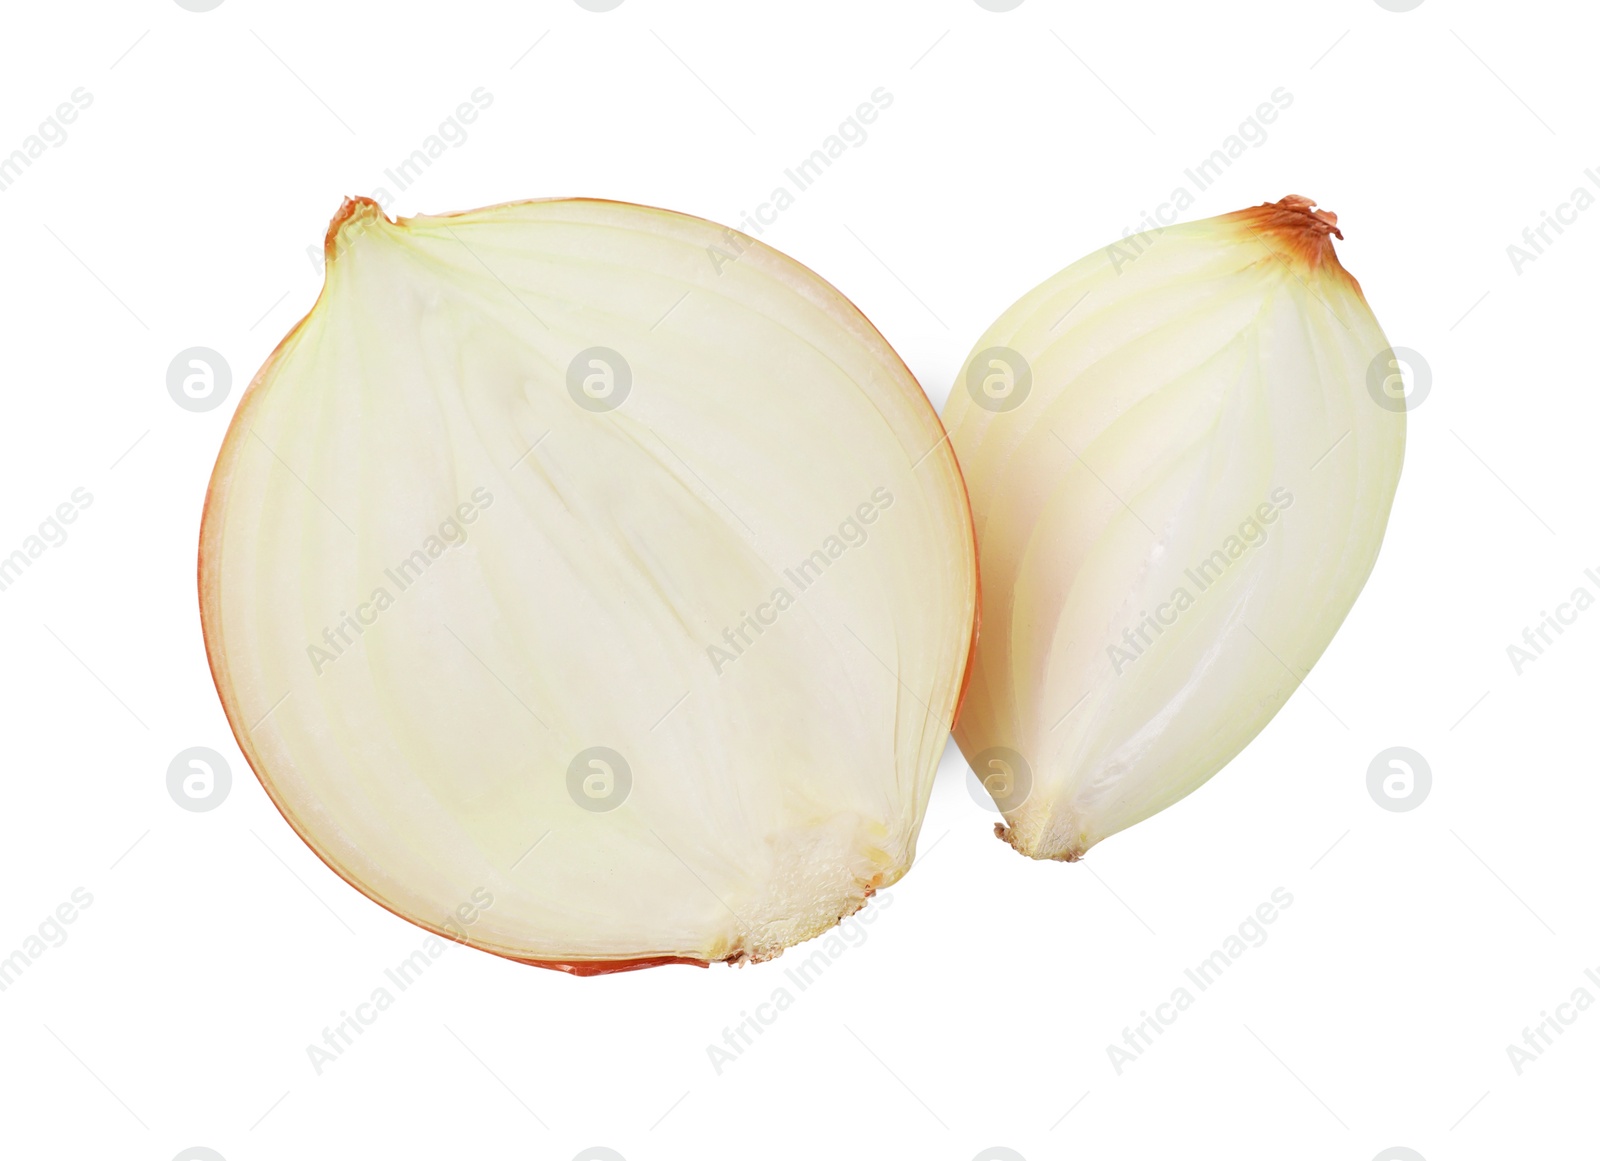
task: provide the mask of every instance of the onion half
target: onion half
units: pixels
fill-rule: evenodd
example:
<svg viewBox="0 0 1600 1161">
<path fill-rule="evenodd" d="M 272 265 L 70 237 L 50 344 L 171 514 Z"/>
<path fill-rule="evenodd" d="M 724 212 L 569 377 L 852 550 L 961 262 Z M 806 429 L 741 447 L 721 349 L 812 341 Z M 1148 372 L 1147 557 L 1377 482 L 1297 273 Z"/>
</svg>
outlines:
<svg viewBox="0 0 1600 1161">
<path fill-rule="evenodd" d="M 812 271 L 760 243 L 700 219 L 623 203 L 556 199 L 390 222 L 370 200 L 348 200 L 328 231 L 326 285 L 314 308 L 273 353 L 237 409 L 212 477 L 200 538 L 199 587 L 207 650 L 219 695 L 242 750 L 287 821 L 333 870 L 382 906 L 434 932 L 507 957 L 586 974 L 658 963 L 762 960 L 827 929 L 906 871 L 964 680 L 976 613 L 975 553 L 964 484 L 936 415 L 906 367 L 857 309 Z"/>
<path fill-rule="evenodd" d="M 970 489 L 983 574 L 983 624 L 969 697 L 955 729 L 957 741 L 1007 819 L 996 832 L 1029 857 L 1068 860 L 1191 793 L 1235 756 L 1275 715 L 1326 648 L 1374 566 L 1401 470 L 1406 400 L 1394 394 L 1398 364 L 1359 287 L 1333 253 L 1336 217 L 1293 195 L 1273 204 L 1125 239 L 1066 268 L 1019 300 L 979 339 L 944 413 Z"/>
</svg>

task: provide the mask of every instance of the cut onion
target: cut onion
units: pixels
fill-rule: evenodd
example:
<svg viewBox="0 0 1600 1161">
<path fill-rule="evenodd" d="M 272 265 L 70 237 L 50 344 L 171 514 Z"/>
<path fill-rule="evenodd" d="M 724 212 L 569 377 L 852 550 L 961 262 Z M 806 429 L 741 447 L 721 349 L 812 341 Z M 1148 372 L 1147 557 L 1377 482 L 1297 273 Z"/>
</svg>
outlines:
<svg viewBox="0 0 1600 1161">
<path fill-rule="evenodd" d="M 964 484 L 937 417 L 906 367 L 862 314 L 819 276 L 769 247 L 702 220 L 641 206 L 586 200 L 541 201 L 390 222 L 371 200 L 348 200 L 328 231 L 326 285 L 315 306 L 272 355 L 241 402 L 218 459 L 204 513 L 199 568 L 202 621 L 215 683 L 240 746 L 285 819 L 331 868 L 374 901 L 427 929 L 500 955 L 586 974 L 658 963 L 762 960 L 827 929 L 909 869 L 935 770 L 961 694 L 976 614 L 975 554 Z"/>
<path fill-rule="evenodd" d="M 1394 392 L 1398 364 L 1360 289 L 1335 256 L 1336 217 L 1293 195 L 1273 204 L 1129 238 L 1068 267 L 1018 301 L 979 340 L 944 414 L 971 493 L 983 580 L 983 633 L 955 737 L 1007 820 L 996 831 L 1026 856 L 1068 860 L 1191 793 L 1234 757 L 1275 715 L 1326 648 L 1374 566 L 1401 470 L 1406 402 Z"/>
</svg>

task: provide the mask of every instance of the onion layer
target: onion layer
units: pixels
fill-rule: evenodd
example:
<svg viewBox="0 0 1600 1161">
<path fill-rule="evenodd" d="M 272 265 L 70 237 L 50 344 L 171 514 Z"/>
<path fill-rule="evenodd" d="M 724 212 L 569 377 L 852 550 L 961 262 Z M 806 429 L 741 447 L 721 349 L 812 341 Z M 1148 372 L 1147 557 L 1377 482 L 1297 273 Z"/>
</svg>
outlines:
<svg viewBox="0 0 1600 1161">
<path fill-rule="evenodd" d="M 982 627 L 970 694 L 954 732 L 1008 822 L 996 832 L 1031 857 L 1068 860 L 1189 794 L 1231 760 L 1273 717 L 1328 645 L 1374 566 L 1400 473 L 1406 421 L 1389 345 L 1357 285 L 1333 253 L 1336 219 L 1301 197 L 1124 240 L 1063 270 L 1012 305 L 978 342 L 944 414 L 971 492 L 983 580 Z"/>
<path fill-rule="evenodd" d="M 764 245 L 696 218 L 618 203 L 560 199 L 390 222 L 371 201 L 348 201 L 328 232 L 327 283 L 315 307 L 274 352 L 239 407 L 215 468 L 203 522 L 199 585 L 207 648 L 220 697 L 243 751 L 288 822 L 330 867 L 377 902 L 423 927 L 504 956 L 585 973 L 674 961 L 761 960 L 826 929 L 906 871 L 962 685 L 976 610 L 975 556 L 964 486 L 936 415 L 903 363 L 855 308 L 817 275 Z"/>
</svg>

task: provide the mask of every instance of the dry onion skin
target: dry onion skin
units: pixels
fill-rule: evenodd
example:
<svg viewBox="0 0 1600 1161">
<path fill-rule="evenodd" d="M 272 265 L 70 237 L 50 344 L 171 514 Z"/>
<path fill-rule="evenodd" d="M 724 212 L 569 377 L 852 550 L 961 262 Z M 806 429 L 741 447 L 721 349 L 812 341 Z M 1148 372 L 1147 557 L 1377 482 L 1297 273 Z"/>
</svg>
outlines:
<svg viewBox="0 0 1600 1161">
<path fill-rule="evenodd" d="M 243 752 L 287 821 L 333 870 L 382 906 L 438 934 L 518 960 L 589 975 L 664 962 L 761 961 L 826 930 L 906 872 L 964 680 L 976 615 L 975 551 L 963 481 L 937 416 L 904 364 L 858 310 L 812 271 L 762 244 L 698 218 L 613 201 L 545 200 L 390 222 L 372 201 L 348 200 L 328 231 L 326 285 L 313 309 L 271 356 L 238 408 L 214 471 L 203 519 L 198 579 L 206 644 L 218 692 Z"/>
<path fill-rule="evenodd" d="M 1327 647 L 1375 565 L 1401 469 L 1406 418 L 1391 350 L 1358 285 L 1335 257 L 1336 217 L 1293 195 L 1280 202 L 1127 238 L 1066 268 L 1019 300 L 978 341 L 944 413 L 971 494 L 983 581 L 982 625 L 969 695 L 956 727 L 955 738 L 1007 821 L 996 832 L 1026 856 L 1067 861 L 1191 793 L 1232 759 L 1280 709 Z"/>
</svg>

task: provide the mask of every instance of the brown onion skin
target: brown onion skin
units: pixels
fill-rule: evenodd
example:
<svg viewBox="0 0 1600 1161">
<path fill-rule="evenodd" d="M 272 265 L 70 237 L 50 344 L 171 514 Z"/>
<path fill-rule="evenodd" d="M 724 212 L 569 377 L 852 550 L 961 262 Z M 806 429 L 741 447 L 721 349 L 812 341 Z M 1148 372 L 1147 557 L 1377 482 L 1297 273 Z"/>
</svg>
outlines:
<svg viewBox="0 0 1600 1161">
<path fill-rule="evenodd" d="M 548 969 L 566 972 L 573 975 L 584 977 L 625 972 L 671 964 L 685 964 L 703 968 L 709 967 L 709 962 L 687 957 L 664 956 L 617 960 L 575 961 L 568 962 L 510 958 L 515 962 Z"/>
</svg>

